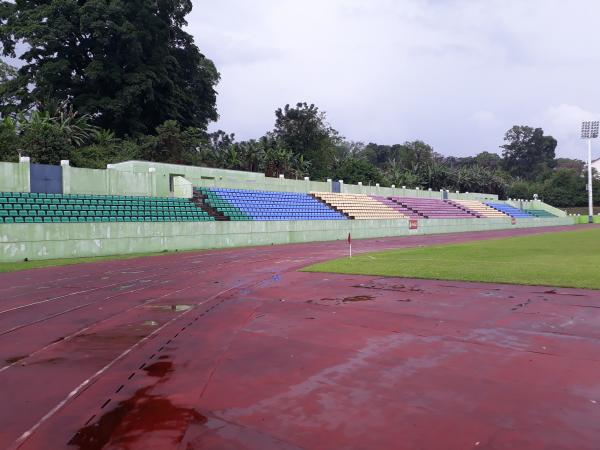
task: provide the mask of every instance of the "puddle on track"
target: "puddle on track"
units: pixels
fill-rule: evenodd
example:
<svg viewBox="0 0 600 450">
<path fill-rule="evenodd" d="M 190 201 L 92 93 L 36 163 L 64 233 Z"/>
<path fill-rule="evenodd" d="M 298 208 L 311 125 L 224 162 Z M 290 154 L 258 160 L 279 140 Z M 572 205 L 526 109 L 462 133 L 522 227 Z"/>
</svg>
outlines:
<svg viewBox="0 0 600 450">
<path fill-rule="evenodd" d="M 337 305 L 345 303 L 361 302 L 365 302 L 374 300 L 376 298 L 373 296 L 363 295 L 354 296 L 341 298 L 322 298 L 316 301 L 309 300 L 305 303 L 328 302 L 333 302 Z"/>
<path fill-rule="evenodd" d="M 192 408 L 187 408 L 174 405 L 170 400 L 159 395 L 151 394 L 151 390 L 163 381 L 167 380 L 174 369 L 171 361 L 161 360 L 143 369 L 150 376 L 158 379 L 154 384 L 139 389 L 129 398 L 120 402 L 112 409 L 105 413 L 95 422 L 80 429 L 67 444 L 83 450 L 99 450 L 108 446 L 118 448 L 128 448 L 149 433 L 163 432 L 162 436 L 169 436 L 173 439 L 169 448 L 177 448 L 188 426 L 194 423 L 200 425 L 207 422 L 207 418 Z"/>
<path fill-rule="evenodd" d="M 101 416 L 97 422 L 80 429 L 68 444 L 83 450 L 99 450 L 110 444 L 114 447 L 126 448 L 148 433 L 154 433 L 158 431 L 173 430 L 173 447 L 176 448 L 186 428 L 193 422 L 200 424 L 206 423 L 207 418 L 193 409 L 175 406 L 169 399 L 150 394 L 150 390 L 155 386 L 149 386 L 135 392 L 132 397 L 119 403 L 115 408 Z"/>
<path fill-rule="evenodd" d="M 5 359 L 5 362 L 8 364 L 13 364 L 18 362 L 28 357 L 30 355 L 22 355 L 18 356 L 12 357 Z"/>
<path fill-rule="evenodd" d="M 181 312 L 189 310 L 193 308 L 193 306 L 192 305 L 182 304 L 178 304 L 174 305 L 151 305 L 147 307 L 149 308 L 161 310 L 177 312 Z"/>
</svg>

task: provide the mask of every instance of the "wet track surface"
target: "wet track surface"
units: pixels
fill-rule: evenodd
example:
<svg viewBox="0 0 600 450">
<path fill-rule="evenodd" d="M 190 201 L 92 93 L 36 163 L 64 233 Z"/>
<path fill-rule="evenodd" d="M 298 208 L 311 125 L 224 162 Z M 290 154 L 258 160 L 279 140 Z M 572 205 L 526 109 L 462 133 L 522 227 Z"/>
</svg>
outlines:
<svg viewBox="0 0 600 450">
<path fill-rule="evenodd" d="M 344 241 L 189 253 L 0 274 L 0 448 L 45 449 L 429 449 L 600 449 L 600 291 L 358 276 L 301 273 L 296 270 L 310 263 L 341 256 L 347 251 Z M 354 241 L 355 252 L 556 231 L 552 228 Z"/>
</svg>

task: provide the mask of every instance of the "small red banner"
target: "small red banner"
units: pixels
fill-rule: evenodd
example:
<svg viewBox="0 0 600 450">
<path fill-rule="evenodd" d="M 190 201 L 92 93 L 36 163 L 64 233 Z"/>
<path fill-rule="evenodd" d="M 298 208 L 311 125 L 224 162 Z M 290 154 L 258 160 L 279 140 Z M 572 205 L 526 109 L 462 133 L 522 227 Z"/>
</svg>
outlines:
<svg viewBox="0 0 600 450">
<path fill-rule="evenodd" d="M 352 241 L 352 240 L 350 232 L 348 235 L 347 241 L 349 242 L 347 243 L 351 245 Z"/>
<path fill-rule="evenodd" d="M 410 219 L 409 222 L 409 228 L 410 230 L 414 230 L 418 229 L 418 220 L 416 219 Z"/>
</svg>

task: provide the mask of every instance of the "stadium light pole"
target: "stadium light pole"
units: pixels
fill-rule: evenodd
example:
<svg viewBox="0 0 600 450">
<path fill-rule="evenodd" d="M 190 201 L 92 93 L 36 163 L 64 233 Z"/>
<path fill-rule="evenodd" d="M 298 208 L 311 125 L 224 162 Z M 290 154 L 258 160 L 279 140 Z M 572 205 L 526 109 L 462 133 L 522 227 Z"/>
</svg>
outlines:
<svg viewBox="0 0 600 450">
<path fill-rule="evenodd" d="M 582 139 L 587 139 L 588 149 L 588 191 L 589 223 L 593 223 L 593 194 L 592 161 L 592 154 L 591 150 L 592 144 L 592 139 L 598 138 L 600 121 L 586 121 L 582 123 L 582 128 L 581 135 Z"/>
</svg>

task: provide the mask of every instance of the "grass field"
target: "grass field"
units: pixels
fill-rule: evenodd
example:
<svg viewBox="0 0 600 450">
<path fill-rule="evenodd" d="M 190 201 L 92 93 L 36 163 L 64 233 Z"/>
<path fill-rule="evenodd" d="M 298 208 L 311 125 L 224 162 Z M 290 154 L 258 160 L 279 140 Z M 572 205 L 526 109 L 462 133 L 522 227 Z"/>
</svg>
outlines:
<svg viewBox="0 0 600 450">
<path fill-rule="evenodd" d="M 434 279 L 488 282 L 600 289 L 600 228 L 577 231 L 554 233 L 472 242 L 468 243 L 403 249 L 359 255 L 354 257 L 334 260 L 307 267 L 304 271 L 387 276 Z"/>
<path fill-rule="evenodd" d="M 31 269 L 55 266 L 63 266 L 86 263 L 105 261 L 130 259 L 145 256 L 153 256 L 165 254 L 166 252 L 160 253 L 145 253 L 125 255 L 120 255 L 100 257 L 76 258 L 41 260 L 4 263 L 0 263 L 0 273 L 5 272 L 11 272 Z"/>
</svg>

